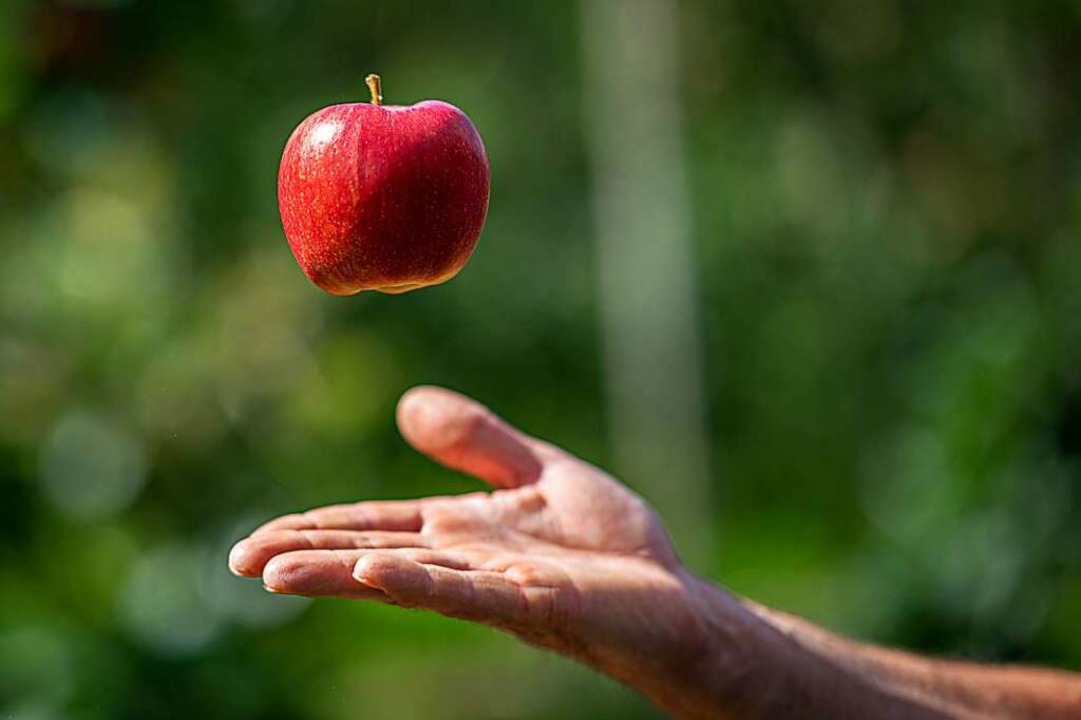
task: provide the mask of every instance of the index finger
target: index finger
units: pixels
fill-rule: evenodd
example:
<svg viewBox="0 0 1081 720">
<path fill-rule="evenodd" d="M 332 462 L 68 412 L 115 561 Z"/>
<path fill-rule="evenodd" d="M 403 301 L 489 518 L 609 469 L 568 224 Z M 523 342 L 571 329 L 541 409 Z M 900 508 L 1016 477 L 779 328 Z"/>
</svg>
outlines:
<svg viewBox="0 0 1081 720">
<path fill-rule="evenodd" d="M 277 530 L 312 530 L 335 529 L 365 531 L 378 530 L 412 532 L 419 532 L 423 524 L 421 509 L 424 500 L 391 500 L 387 501 L 369 501 L 328 506 L 299 513 L 293 513 L 279 517 L 264 524 L 251 533 L 253 536 Z"/>
</svg>

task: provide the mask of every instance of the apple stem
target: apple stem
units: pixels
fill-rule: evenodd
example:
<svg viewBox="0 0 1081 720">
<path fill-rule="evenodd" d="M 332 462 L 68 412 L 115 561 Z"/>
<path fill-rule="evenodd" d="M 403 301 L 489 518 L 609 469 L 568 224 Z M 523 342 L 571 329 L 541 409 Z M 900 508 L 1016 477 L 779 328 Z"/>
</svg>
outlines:
<svg viewBox="0 0 1081 720">
<path fill-rule="evenodd" d="M 365 81 L 371 93 L 371 103 L 377 106 L 381 106 L 382 104 L 383 97 L 381 93 L 381 83 L 380 76 L 376 74 L 368 74 Z"/>
</svg>

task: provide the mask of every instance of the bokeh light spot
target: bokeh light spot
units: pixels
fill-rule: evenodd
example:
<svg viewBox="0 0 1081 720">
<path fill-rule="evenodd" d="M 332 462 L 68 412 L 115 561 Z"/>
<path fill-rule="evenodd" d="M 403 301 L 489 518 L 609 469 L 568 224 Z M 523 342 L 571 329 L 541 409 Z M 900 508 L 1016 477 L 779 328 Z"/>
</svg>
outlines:
<svg viewBox="0 0 1081 720">
<path fill-rule="evenodd" d="M 77 408 L 63 416 L 52 429 L 42 446 L 41 477 L 43 491 L 56 508 L 69 516 L 82 519 L 99 519 L 111 516 L 128 508 L 137 496 L 145 481 L 146 461 L 142 441 L 108 415 Z"/>
<path fill-rule="evenodd" d="M 198 590 L 198 583 L 201 567 L 201 557 L 197 550 L 184 545 L 172 544 L 148 551 L 136 564 L 128 578 L 121 602 L 122 619 L 133 637 L 152 652 L 167 656 L 188 656 L 199 653 L 218 637 L 222 629 L 221 618 L 203 599 Z"/>
</svg>

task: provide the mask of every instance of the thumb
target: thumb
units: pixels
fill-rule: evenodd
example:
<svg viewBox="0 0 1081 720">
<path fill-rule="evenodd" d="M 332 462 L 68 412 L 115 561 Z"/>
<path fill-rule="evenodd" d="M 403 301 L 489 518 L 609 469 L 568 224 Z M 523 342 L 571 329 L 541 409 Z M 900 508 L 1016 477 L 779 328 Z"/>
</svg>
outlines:
<svg viewBox="0 0 1081 720">
<path fill-rule="evenodd" d="M 508 425 L 481 404 L 453 391 L 430 386 L 412 388 L 400 399 L 397 410 L 397 421 L 402 436 L 418 451 L 445 465 L 482 479 L 498 488 L 511 488 L 535 482 L 541 474 L 542 464 L 536 441 Z"/>
</svg>

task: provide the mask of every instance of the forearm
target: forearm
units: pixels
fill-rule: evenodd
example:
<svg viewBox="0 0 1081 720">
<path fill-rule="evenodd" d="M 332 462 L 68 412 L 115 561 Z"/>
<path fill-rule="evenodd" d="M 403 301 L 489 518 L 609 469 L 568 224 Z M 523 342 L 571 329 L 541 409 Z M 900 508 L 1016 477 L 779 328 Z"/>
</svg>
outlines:
<svg viewBox="0 0 1081 720">
<path fill-rule="evenodd" d="M 624 670 L 622 679 L 640 690 L 666 711 L 680 719 L 749 718 L 764 720 L 799 718 L 934 719 L 947 718 L 982 719 L 1081 720 L 1081 676 L 1063 672 L 1023 668 L 995 667 L 935 660 L 853 642 L 830 633 L 800 619 L 745 602 L 716 587 L 695 579 L 686 583 L 702 616 L 699 631 L 707 634 L 692 643 L 701 660 L 658 671 L 636 672 Z"/>
<path fill-rule="evenodd" d="M 1070 720 L 1081 719 L 1081 675 L 1047 669 L 1013 666 L 1001 666 L 933 659 L 859 643 L 833 635 L 801 619 L 748 603 L 747 608 L 764 623 L 775 628 L 800 649 L 832 665 L 840 672 L 862 679 L 868 686 L 926 707 L 935 708 L 949 717 L 1010 718 Z"/>
</svg>

